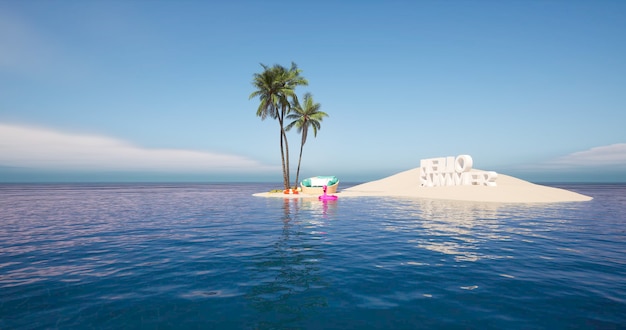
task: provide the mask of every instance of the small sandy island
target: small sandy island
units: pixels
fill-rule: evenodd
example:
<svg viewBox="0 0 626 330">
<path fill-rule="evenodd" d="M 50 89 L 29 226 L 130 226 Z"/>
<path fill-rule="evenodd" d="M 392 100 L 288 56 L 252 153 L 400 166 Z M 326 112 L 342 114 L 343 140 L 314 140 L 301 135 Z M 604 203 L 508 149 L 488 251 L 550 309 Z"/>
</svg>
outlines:
<svg viewBox="0 0 626 330">
<path fill-rule="evenodd" d="M 401 172 L 385 178 L 358 185 L 345 189 L 341 189 L 335 194 L 341 198 L 371 196 L 382 196 L 453 200 L 502 203 L 547 203 L 570 202 L 589 201 L 593 198 L 567 190 L 535 184 L 509 176 L 498 173 L 496 187 L 472 185 L 435 187 L 420 187 L 420 167 L 414 169 Z M 290 195 L 279 193 L 258 193 L 253 196 L 266 197 L 297 198 L 309 198 L 318 196 L 304 194 Z M 475 169 L 471 171 L 481 171 Z"/>
</svg>

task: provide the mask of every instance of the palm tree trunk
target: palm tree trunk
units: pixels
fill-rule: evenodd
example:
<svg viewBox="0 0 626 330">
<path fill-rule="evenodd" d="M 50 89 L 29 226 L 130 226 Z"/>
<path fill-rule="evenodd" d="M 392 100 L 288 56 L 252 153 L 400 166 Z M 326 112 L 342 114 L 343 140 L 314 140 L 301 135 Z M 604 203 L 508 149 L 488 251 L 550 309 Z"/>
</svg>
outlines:
<svg viewBox="0 0 626 330">
<path fill-rule="evenodd" d="M 289 189 L 290 181 L 289 159 L 289 155 L 288 144 L 287 139 L 286 132 L 283 128 L 282 132 L 284 141 L 285 149 L 285 167 L 286 189 Z"/>
<path fill-rule="evenodd" d="M 289 182 L 288 175 L 286 171 L 285 157 L 283 140 L 284 134 L 284 132 L 281 127 L 280 139 L 281 157 L 281 161 L 283 173 L 283 177 L 284 189 L 288 189 Z"/>
<path fill-rule="evenodd" d="M 295 183 L 295 187 L 297 188 L 299 181 L 299 176 L 301 161 L 303 151 L 303 147 L 305 143 L 305 140 L 303 135 L 303 138 L 301 142 L 301 146 L 300 151 L 298 164 L 296 178 Z"/>
<path fill-rule="evenodd" d="M 283 136 L 285 147 L 285 166 L 286 188 L 284 189 L 289 189 L 290 179 L 289 153 L 287 138 L 285 128 L 284 130 L 284 125 L 283 121 L 286 114 L 286 107 L 284 104 L 282 107 L 282 112 L 280 118 L 281 131 Z"/>
<path fill-rule="evenodd" d="M 288 145 L 286 133 L 284 128 L 284 124 L 285 106 L 282 107 L 282 112 L 277 115 L 280 127 L 281 134 L 280 138 L 281 138 L 280 144 L 281 148 L 281 157 L 283 172 L 283 177 L 284 189 L 289 189 L 290 182 L 289 167 L 289 158 Z"/>
</svg>

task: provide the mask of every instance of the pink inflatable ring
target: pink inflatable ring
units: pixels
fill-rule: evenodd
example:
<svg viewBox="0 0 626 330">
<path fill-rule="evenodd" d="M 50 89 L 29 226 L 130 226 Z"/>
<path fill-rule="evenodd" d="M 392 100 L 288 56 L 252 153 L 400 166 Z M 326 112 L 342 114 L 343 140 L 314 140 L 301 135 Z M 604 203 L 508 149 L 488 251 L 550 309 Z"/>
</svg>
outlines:
<svg viewBox="0 0 626 330">
<path fill-rule="evenodd" d="M 335 200 L 339 199 L 338 198 L 337 196 L 333 195 L 327 195 L 327 187 L 325 184 L 323 187 L 323 195 L 318 196 L 318 199 L 322 201 Z"/>
</svg>

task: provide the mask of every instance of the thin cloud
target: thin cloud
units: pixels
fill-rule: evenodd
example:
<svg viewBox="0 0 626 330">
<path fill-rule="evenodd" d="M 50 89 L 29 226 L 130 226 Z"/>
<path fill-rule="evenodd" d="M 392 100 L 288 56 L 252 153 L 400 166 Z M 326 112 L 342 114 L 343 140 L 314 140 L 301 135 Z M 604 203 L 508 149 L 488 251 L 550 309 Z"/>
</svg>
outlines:
<svg viewBox="0 0 626 330">
<path fill-rule="evenodd" d="M 595 147 L 587 150 L 576 152 L 570 154 L 556 159 L 550 162 L 550 164 L 556 165 L 577 167 L 598 166 L 606 166 L 621 165 L 626 166 L 626 143 L 619 143 L 611 145 Z"/>
<path fill-rule="evenodd" d="M 12 11 L 0 9 L 0 66 L 0 72 L 35 80 L 50 80 L 56 82 L 77 79 L 83 79 L 91 71 L 88 65 L 84 61 L 83 57 L 79 56 L 65 46 L 63 40 L 50 35 L 48 31 L 39 27 L 32 21 Z"/>
<path fill-rule="evenodd" d="M 509 170 L 520 172 L 539 172 L 552 173 L 565 171 L 569 173 L 573 172 L 602 171 L 611 171 L 624 172 L 626 168 L 626 143 L 619 143 L 610 145 L 594 147 L 589 149 L 575 152 L 562 156 L 540 162 L 524 164 L 514 165 L 508 167 Z"/>
<path fill-rule="evenodd" d="M 277 169 L 251 159 L 241 156 L 200 151 L 175 149 L 150 149 L 136 146 L 124 141 L 108 137 L 83 134 L 72 134 L 46 129 L 12 125 L 0 124 L 0 166 L 29 168 L 34 169 L 67 169 L 90 170 L 155 171 L 177 172 L 181 171 L 202 172 L 262 172 Z"/>
<path fill-rule="evenodd" d="M 38 71 L 45 66 L 45 63 L 52 53 L 52 49 L 30 25 L 16 15 L 10 15 L 10 12 L 0 12 L 0 44 L 4 46 L 0 53 L 0 70 L 12 72 L 18 72 L 22 73 L 27 72 Z"/>
</svg>

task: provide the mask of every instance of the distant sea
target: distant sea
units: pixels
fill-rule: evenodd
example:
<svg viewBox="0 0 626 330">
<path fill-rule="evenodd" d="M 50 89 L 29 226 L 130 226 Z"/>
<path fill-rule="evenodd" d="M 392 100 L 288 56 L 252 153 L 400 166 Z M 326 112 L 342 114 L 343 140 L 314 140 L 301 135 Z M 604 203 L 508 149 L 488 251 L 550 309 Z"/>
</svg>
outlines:
<svg viewBox="0 0 626 330">
<path fill-rule="evenodd" d="M 0 184 L 0 329 L 440 329 L 626 329 L 626 184 L 555 185 L 594 197 L 590 202 L 518 205 L 375 197 L 341 198 L 337 202 L 255 197 L 251 194 L 275 188 L 267 184 Z"/>
</svg>

